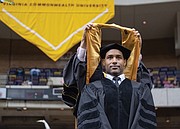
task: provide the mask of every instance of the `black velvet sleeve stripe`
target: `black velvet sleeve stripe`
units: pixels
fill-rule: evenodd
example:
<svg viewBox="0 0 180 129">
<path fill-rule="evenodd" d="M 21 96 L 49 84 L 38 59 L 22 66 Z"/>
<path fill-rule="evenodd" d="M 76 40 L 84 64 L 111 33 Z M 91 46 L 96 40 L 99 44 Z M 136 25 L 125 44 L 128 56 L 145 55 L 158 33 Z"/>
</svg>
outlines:
<svg viewBox="0 0 180 129">
<path fill-rule="evenodd" d="M 101 124 L 100 121 L 95 122 L 89 123 L 83 125 L 82 127 L 78 128 L 79 129 L 97 129 L 101 128 Z"/>
<path fill-rule="evenodd" d="M 82 111 L 77 114 L 79 114 L 84 111 L 90 109 L 91 109 L 97 106 L 98 104 L 98 102 L 95 98 L 94 100 L 84 104 L 81 106 L 79 111 Z"/>
<path fill-rule="evenodd" d="M 80 125 L 83 121 L 88 120 L 94 119 L 99 117 L 100 113 L 97 109 L 96 111 L 95 111 L 88 113 L 87 113 L 83 115 L 79 118 L 78 125 Z"/>
<path fill-rule="evenodd" d="M 141 127 L 145 129 L 156 129 L 156 126 L 149 123 L 145 122 L 141 120 L 138 121 L 138 122 Z"/>
<path fill-rule="evenodd" d="M 154 115 L 150 114 L 149 114 L 145 112 L 141 109 L 140 112 L 141 117 L 142 117 L 155 123 L 156 123 L 156 117 Z"/>
<path fill-rule="evenodd" d="M 149 105 L 143 98 L 141 101 L 141 103 L 144 108 L 153 112 L 155 112 L 155 109 L 153 105 Z"/>
</svg>

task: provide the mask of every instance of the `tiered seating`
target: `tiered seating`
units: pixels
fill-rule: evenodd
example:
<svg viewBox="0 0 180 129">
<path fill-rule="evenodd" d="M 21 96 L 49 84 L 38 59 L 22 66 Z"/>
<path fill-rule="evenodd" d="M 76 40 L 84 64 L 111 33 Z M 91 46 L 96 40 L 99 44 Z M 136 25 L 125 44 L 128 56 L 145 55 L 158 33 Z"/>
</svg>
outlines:
<svg viewBox="0 0 180 129">
<path fill-rule="evenodd" d="M 23 83 L 24 79 L 24 69 L 22 68 L 17 68 L 16 73 L 16 78 L 15 82 L 17 85 L 21 85 Z"/>
<path fill-rule="evenodd" d="M 164 87 L 179 87 L 180 77 L 180 71 L 175 68 L 177 67 L 158 67 L 154 68 L 150 68 L 151 73 L 153 78 L 153 82 L 155 86 L 155 87 L 159 88 Z"/>
<path fill-rule="evenodd" d="M 52 71 L 54 77 L 58 77 L 62 76 L 62 70 L 55 68 L 53 68 Z"/>
<path fill-rule="evenodd" d="M 49 77 L 62 77 L 62 71 L 63 71 L 62 69 L 54 68 L 10 68 L 8 76 L 8 79 L 7 84 L 10 85 L 22 85 L 26 84 L 39 85 L 46 85 Z"/>
<path fill-rule="evenodd" d="M 28 68 L 24 68 L 24 80 L 29 80 L 30 81 L 31 80 L 31 76 L 30 71 L 32 69 Z"/>
<path fill-rule="evenodd" d="M 176 78 L 176 80 L 180 82 L 180 70 L 176 70 L 175 72 Z"/>
<path fill-rule="evenodd" d="M 8 80 L 7 84 L 10 85 L 15 85 L 16 83 L 16 79 L 17 69 L 15 68 L 10 68 L 8 76 Z"/>
</svg>

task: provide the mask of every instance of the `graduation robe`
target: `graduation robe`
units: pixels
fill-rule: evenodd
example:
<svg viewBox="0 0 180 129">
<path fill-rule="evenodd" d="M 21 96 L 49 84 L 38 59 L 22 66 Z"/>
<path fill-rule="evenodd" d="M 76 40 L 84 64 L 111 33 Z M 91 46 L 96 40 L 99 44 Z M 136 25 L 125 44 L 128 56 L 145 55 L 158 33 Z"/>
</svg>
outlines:
<svg viewBox="0 0 180 129">
<path fill-rule="evenodd" d="M 86 83 L 86 62 L 81 62 L 77 57 L 76 52 L 70 59 L 65 66 L 63 70 L 63 75 L 64 81 L 62 97 L 65 104 L 69 105 L 68 106 L 76 108 L 78 103 L 79 102 L 77 102 L 81 93 L 81 91 L 84 87 Z M 103 78 L 102 67 L 99 65 L 90 80 L 90 82 L 91 82 L 102 79 Z M 75 114 L 74 114 L 75 116 L 77 115 Z"/>
<path fill-rule="evenodd" d="M 64 80 L 64 88 L 62 96 L 65 103 L 69 106 L 74 108 L 74 114 L 78 119 L 78 129 L 90 129 L 90 128 L 94 129 L 98 128 L 103 129 L 125 129 L 123 128 L 118 128 L 122 125 L 117 125 L 115 124 L 124 122 L 118 122 L 118 116 L 115 112 L 120 108 L 115 109 L 114 114 L 111 114 L 111 108 L 107 105 L 116 105 L 118 100 L 116 95 L 117 91 L 113 92 L 114 87 L 115 87 L 113 83 L 109 80 L 104 78 L 103 76 L 101 67 L 98 67 L 94 74 L 90 80 L 91 84 L 85 85 L 86 71 L 86 62 L 81 62 L 77 57 L 75 53 L 64 68 L 63 74 Z M 151 92 L 151 82 L 149 79 L 147 71 L 142 69 L 138 71 L 141 76 L 138 76 L 140 80 L 145 79 L 140 83 L 126 79 L 127 82 L 132 82 L 130 83 L 134 85 L 129 86 L 132 87 L 131 95 L 130 99 L 132 100 L 129 105 L 130 105 L 129 109 L 128 120 L 126 127 L 128 127 L 127 129 L 156 129 L 156 116 L 154 108 L 154 105 Z M 128 96 L 126 95 L 123 97 L 125 98 Z M 112 99 L 106 99 L 110 97 Z M 115 98 L 117 101 L 113 101 Z M 109 88 L 112 89 L 113 90 L 109 90 Z M 143 78 L 144 76 L 145 74 L 145 78 Z M 81 98 L 80 100 L 79 102 L 79 98 Z M 78 109 L 78 113 L 76 112 Z M 103 103 L 108 102 L 110 103 Z"/>
<path fill-rule="evenodd" d="M 156 117 L 154 105 L 151 92 L 149 86 L 142 83 L 140 83 L 126 79 L 120 84 L 119 91 L 117 87 L 109 80 L 105 78 L 101 80 L 93 82 L 85 86 L 81 93 L 81 97 L 79 103 L 77 115 L 78 121 L 78 129 L 156 129 L 157 124 L 156 123 Z"/>
</svg>

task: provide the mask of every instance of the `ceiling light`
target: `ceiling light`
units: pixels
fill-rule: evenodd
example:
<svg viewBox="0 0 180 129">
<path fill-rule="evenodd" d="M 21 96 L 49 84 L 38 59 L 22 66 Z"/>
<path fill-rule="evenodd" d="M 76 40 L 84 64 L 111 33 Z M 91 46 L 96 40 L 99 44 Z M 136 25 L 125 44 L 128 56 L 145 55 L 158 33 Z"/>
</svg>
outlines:
<svg viewBox="0 0 180 129">
<path fill-rule="evenodd" d="M 147 21 L 145 21 L 141 22 L 145 25 L 147 24 Z"/>
<path fill-rule="evenodd" d="M 166 119 L 166 123 L 169 123 L 171 121 L 168 119 Z"/>
</svg>

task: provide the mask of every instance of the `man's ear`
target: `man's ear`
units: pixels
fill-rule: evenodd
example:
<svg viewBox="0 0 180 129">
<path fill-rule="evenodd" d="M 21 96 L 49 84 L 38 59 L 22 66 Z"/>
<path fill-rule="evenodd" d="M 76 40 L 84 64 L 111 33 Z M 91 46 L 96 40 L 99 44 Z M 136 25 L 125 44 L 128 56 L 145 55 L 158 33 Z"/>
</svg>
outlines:
<svg viewBox="0 0 180 129">
<path fill-rule="evenodd" d="M 127 65 L 127 60 L 125 58 L 124 63 L 124 67 L 128 66 Z"/>
<path fill-rule="evenodd" d="M 105 65 L 105 59 L 101 59 L 102 66 L 104 67 Z"/>
</svg>

